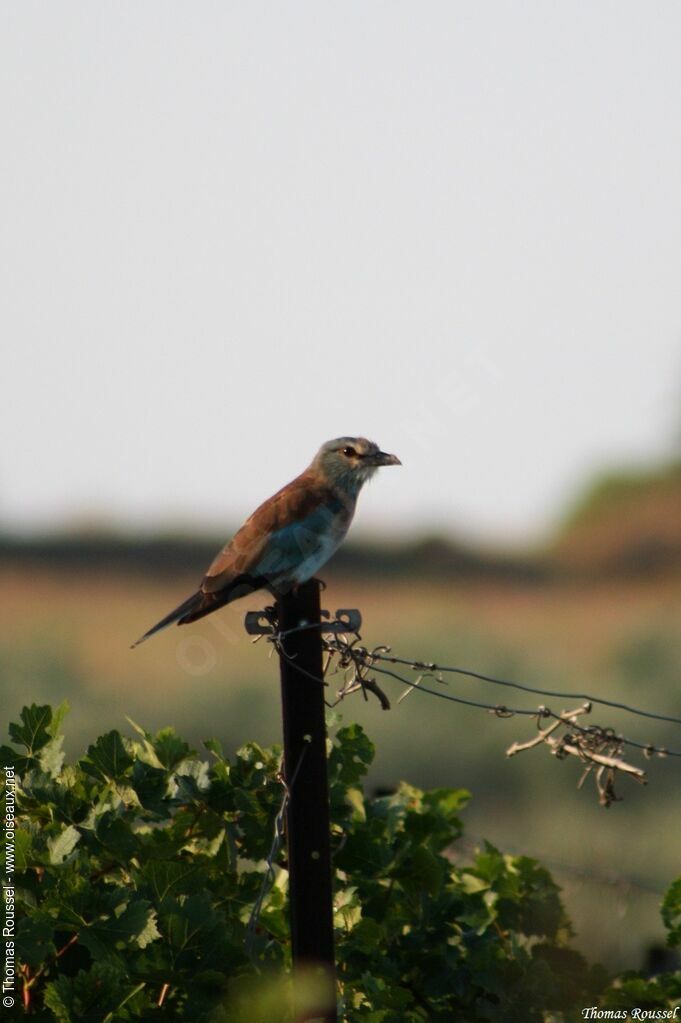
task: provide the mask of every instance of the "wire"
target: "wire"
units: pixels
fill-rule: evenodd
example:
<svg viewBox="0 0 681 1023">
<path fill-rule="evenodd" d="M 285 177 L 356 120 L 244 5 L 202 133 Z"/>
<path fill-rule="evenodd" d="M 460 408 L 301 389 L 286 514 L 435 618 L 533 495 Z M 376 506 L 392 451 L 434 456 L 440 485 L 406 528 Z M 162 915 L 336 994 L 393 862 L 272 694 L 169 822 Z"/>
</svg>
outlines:
<svg viewBox="0 0 681 1023">
<path fill-rule="evenodd" d="M 379 645 L 370 650 L 363 646 L 356 622 L 342 621 L 304 622 L 289 630 L 278 630 L 276 617 L 264 613 L 273 628 L 266 633 L 282 659 L 306 677 L 323 686 L 334 657 L 339 658 L 334 671 L 345 671 L 345 683 L 338 692 L 336 703 L 359 689 L 374 692 L 384 709 L 389 709 L 390 702 L 376 681 L 376 675 L 392 679 L 407 687 L 400 700 L 413 690 L 457 704 L 487 711 L 499 717 L 523 716 L 534 718 L 538 732 L 535 738 L 523 742 L 515 741 L 506 752 L 508 756 L 546 744 L 559 759 L 575 757 L 584 765 L 578 788 L 590 774 L 595 782 L 600 805 L 607 807 L 619 799 L 615 791 L 615 780 L 620 772 L 646 785 L 646 773 L 639 767 L 624 760 L 624 746 L 640 750 L 648 759 L 653 756 L 681 758 L 681 752 L 628 738 L 609 727 L 579 724 L 578 716 L 590 712 L 593 704 L 621 710 L 638 716 L 680 725 L 681 718 L 643 710 L 623 703 L 582 693 L 544 689 L 462 668 L 402 658 L 391 654 L 389 645 Z M 544 705 L 531 709 L 479 701 L 430 688 L 422 683 L 428 676 L 445 685 L 444 674 L 454 674 L 542 696 L 583 701 L 581 706 L 559 714 Z M 320 677 L 304 668 L 285 649 L 285 640 L 290 634 L 312 629 L 320 631 L 320 645 L 327 655 Z M 406 665 L 419 676 L 410 678 L 384 665 Z M 554 723 L 544 728 L 540 722 L 551 718 Z"/>
<path fill-rule="evenodd" d="M 485 709 L 498 714 L 498 716 L 507 716 L 520 715 L 536 717 L 539 712 L 535 710 L 511 708 L 501 705 L 496 705 L 474 701 L 427 689 L 386 669 L 379 668 L 374 665 L 370 665 L 371 669 L 381 674 L 386 675 L 422 691 L 449 701 L 481 709 Z M 299 672 L 306 677 L 316 682 L 324 684 L 324 680 L 303 668 L 279 646 L 279 654 Z"/>
<path fill-rule="evenodd" d="M 544 689 L 517 682 L 488 675 L 464 668 L 449 666 L 443 666 L 435 663 L 414 661 L 382 653 L 373 653 L 372 657 L 386 662 L 405 665 L 417 670 L 438 671 L 444 673 L 454 673 L 502 686 L 514 688 L 532 694 L 564 699 L 584 700 L 591 703 L 625 711 L 640 716 L 675 724 L 681 724 L 681 718 L 654 712 L 647 711 L 620 702 L 614 701 L 584 693 Z"/>
<path fill-rule="evenodd" d="M 266 862 L 267 869 L 263 878 L 258 895 L 253 905 L 246 929 L 246 950 L 250 959 L 255 962 L 253 952 L 257 926 L 265 899 L 269 893 L 275 881 L 274 862 L 284 841 L 284 826 L 286 814 L 293 795 L 293 788 L 307 750 L 309 746 L 303 746 L 289 782 L 281 775 L 280 781 L 284 790 L 282 800 L 274 822 L 274 833 L 269 853 Z M 282 760 L 282 770 L 286 768 Z"/>
<path fill-rule="evenodd" d="M 429 689 L 414 681 L 389 670 L 380 668 L 373 664 L 372 670 L 393 678 L 417 691 L 453 701 L 498 712 L 500 716 L 523 715 L 537 717 L 538 715 L 557 720 L 565 720 L 560 716 L 548 708 L 532 711 L 525 709 L 509 708 L 471 701 Z M 661 756 L 681 757 L 681 751 L 675 751 L 645 743 L 632 740 L 620 735 L 613 735 L 614 739 L 621 743 L 644 751 L 649 754 L 657 754 Z M 593 728 L 582 726 L 576 723 L 570 723 L 570 727 L 583 734 L 593 733 Z"/>
<path fill-rule="evenodd" d="M 404 658 L 384 652 L 372 651 L 370 655 L 373 661 L 379 660 L 387 663 L 400 664 L 416 670 L 457 674 L 463 676 L 537 695 L 562 699 L 579 700 L 587 701 L 593 704 L 620 710 L 639 716 L 674 724 L 681 724 L 681 718 L 656 712 L 647 711 L 627 704 L 602 697 L 596 697 L 587 693 L 546 689 L 482 673 L 462 667 L 440 665 L 434 662 L 427 662 Z M 308 623 L 283 631 L 277 631 L 276 638 L 281 639 L 293 633 L 313 629 L 323 629 L 329 622 Z M 462 699 L 448 697 L 456 702 L 467 702 Z M 434 695 L 444 697 L 444 694 L 436 693 Z M 492 709 L 489 705 L 482 705 Z"/>
<path fill-rule="evenodd" d="M 476 701 L 431 689 L 418 682 L 385 668 L 380 668 L 373 662 L 378 659 L 385 659 L 383 655 L 372 653 L 364 648 L 355 648 L 350 651 L 353 661 L 358 661 L 375 672 L 398 681 L 412 689 L 447 701 L 492 712 L 499 717 L 519 716 L 552 718 L 557 721 L 565 719 L 545 706 L 535 710 Z M 681 758 L 681 752 L 630 739 L 618 734 L 612 737 L 622 744 L 641 750 L 648 755 L 655 755 Z M 277 633 L 273 638 L 277 643 L 280 655 L 303 675 L 323 685 L 324 681 L 296 663 L 295 659 L 288 655 L 278 640 L 288 633 Z M 594 728 L 571 723 L 570 727 L 581 734 L 586 735 L 593 734 Z M 395 659 L 399 663 L 405 663 L 413 667 L 417 665 L 430 670 L 433 665 Z M 551 694 L 541 690 L 536 690 L 539 695 L 564 695 L 559 693 Z M 575 696 L 576 700 L 582 698 L 592 702 L 585 697 Z M 534 692 L 531 687 L 527 687 L 527 691 Z"/>
<path fill-rule="evenodd" d="M 441 672 L 445 674 L 455 674 L 513 688 L 523 693 L 531 693 L 535 696 L 553 697 L 559 700 L 583 700 L 601 707 L 608 707 L 657 721 L 665 721 L 671 724 L 681 724 L 681 718 L 646 710 L 603 697 L 595 697 L 588 693 L 576 693 L 560 690 L 546 690 L 538 686 L 486 674 L 466 668 L 438 664 L 432 661 L 418 661 L 396 656 L 392 654 L 366 651 L 366 655 L 371 658 L 373 670 L 398 680 L 431 696 L 472 707 L 503 713 L 535 716 L 537 712 L 468 700 L 432 690 L 386 668 L 378 668 L 374 662 L 381 661 L 391 664 L 403 664 L 415 671 Z M 623 740 L 627 745 L 646 752 L 670 756 L 681 756 L 681 754 L 667 749 L 654 747 L 647 743 L 638 743 L 633 740 Z M 309 629 L 323 628 L 326 622 L 307 623 L 294 628 L 276 632 L 275 638 L 279 640 L 293 632 L 299 632 Z M 355 655 L 364 652 L 364 648 L 355 648 Z"/>
</svg>

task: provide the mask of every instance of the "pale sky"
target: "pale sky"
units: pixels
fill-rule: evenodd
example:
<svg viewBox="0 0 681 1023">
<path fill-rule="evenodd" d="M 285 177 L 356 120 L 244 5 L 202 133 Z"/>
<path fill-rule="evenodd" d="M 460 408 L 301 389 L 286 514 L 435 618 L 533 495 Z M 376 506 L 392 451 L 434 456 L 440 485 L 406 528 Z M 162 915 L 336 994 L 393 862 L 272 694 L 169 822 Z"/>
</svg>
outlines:
<svg viewBox="0 0 681 1023">
<path fill-rule="evenodd" d="M 355 529 L 414 531 L 437 526 L 482 537 L 525 538 L 547 529 L 591 471 L 669 452 L 681 405 L 681 9 L 677 2 L 400 2 L 129 2 L 5 2 L 0 5 L 0 334 L 5 374 L 0 413 L 0 526 L 51 527 L 86 516 L 133 526 L 229 527 L 305 466 L 321 442 L 340 434 L 364 433 L 403 459 L 404 468 L 385 470 L 362 497 Z"/>
</svg>

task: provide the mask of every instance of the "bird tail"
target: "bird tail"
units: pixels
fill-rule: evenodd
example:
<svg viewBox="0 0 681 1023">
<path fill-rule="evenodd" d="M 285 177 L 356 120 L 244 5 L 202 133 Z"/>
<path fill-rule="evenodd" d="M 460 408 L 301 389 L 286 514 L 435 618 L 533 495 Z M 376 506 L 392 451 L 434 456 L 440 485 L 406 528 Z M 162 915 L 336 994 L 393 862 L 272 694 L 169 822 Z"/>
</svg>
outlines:
<svg viewBox="0 0 681 1023">
<path fill-rule="evenodd" d="M 196 621 L 215 610 L 268 585 L 264 578 L 242 574 L 235 578 L 229 586 L 215 593 L 207 592 L 201 589 L 197 591 L 157 623 L 132 644 L 131 649 L 136 647 L 147 639 L 174 623 L 181 625 Z"/>
<path fill-rule="evenodd" d="M 190 621 L 202 616 L 200 612 L 205 613 L 206 594 L 199 590 L 192 595 L 152 627 L 131 645 L 131 649 L 136 647 L 149 638 L 174 623 L 181 623 L 185 620 Z"/>
</svg>

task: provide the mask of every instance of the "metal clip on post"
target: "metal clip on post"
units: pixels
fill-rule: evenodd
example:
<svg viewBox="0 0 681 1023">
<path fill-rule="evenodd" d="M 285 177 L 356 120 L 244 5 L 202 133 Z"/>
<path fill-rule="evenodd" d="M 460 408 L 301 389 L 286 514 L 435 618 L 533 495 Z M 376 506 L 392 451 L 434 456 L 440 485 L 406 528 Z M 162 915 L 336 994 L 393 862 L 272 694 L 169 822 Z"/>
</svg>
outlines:
<svg viewBox="0 0 681 1023">
<path fill-rule="evenodd" d="M 358 634 L 362 623 L 361 612 L 357 609 L 338 609 L 335 613 L 335 618 L 330 620 L 330 612 L 324 610 L 320 612 L 322 620 L 321 625 L 310 625 L 320 633 L 335 634 L 349 633 Z M 245 614 L 245 630 L 250 635 L 274 635 L 277 631 L 273 609 L 267 609 L 263 611 L 250 611 Z M 309 623 L 302 619 L 297 627 L 303 631 Z"/>
</svg>

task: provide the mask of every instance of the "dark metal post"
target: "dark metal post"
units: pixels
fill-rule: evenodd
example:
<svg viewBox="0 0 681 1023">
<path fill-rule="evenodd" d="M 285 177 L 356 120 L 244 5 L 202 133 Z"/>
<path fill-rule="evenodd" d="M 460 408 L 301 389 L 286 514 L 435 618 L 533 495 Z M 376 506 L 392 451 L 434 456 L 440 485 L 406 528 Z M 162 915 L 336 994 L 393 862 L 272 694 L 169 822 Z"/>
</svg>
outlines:
<svg viewBox="0 0 681 1023">
<path fill-rule="evenodd" d="M 289 872 L 290 908 L 297 1023 L 312 1019 L 337 1023 L 335 980 L 329 802 L 326 751 L 326 735 L 321 633 L 318 627 L 292 633 L 281 640 L 285 656 L 280 656 L 283 715 L 285 777 L 290 790 L 286 821 Z M 306 623 L 320 625 L 320 585 L 311 579 L 277 601 L 278 628 L 282 633 Z M 306 994 L 318 988 L 320 996 L 312 1007 Z"/>
</svg>

